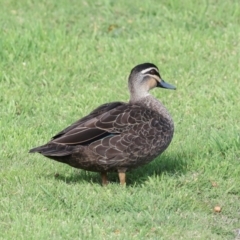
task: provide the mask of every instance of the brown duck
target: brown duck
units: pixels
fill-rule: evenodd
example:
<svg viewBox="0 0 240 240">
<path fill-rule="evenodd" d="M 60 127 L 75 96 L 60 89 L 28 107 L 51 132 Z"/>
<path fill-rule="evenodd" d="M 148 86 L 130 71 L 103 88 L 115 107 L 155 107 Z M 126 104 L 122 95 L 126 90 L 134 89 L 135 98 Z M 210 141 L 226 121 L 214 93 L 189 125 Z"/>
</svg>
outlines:
<svg viewBox="0 0 240 240">
<path fill-rule="evenodd" d="M 148 163 L 164 151 L 169 145 L 172 139 L 174 131 L 174 125 L 171 116 L 161 102 L 149 94 L 149 90 L 158 87 L 170 89 L 175 89 L 175 87 L 165 82 L 161 77 L 158 69 L 154 64 L 148 63 L 143 63 L 133 68 L 128 79 L 128 85 L 130 93 L 130 99 L 128 103 L 120 102 L 114 102 L 101 105 L 86 116 L 71 125 L 54 136 L 47 144 L 31 149 L 30 153 L 38 152 L 47 157 L 56 161 L 68 164 L 73 167 L 101 173 L 102 180 L 102 184 L 108 184 L 107 172 L 117 171 L 119 175 L 120 183 L 125 185 L 125 174 L 127 170 L 133 169 Z"/>
</svg>

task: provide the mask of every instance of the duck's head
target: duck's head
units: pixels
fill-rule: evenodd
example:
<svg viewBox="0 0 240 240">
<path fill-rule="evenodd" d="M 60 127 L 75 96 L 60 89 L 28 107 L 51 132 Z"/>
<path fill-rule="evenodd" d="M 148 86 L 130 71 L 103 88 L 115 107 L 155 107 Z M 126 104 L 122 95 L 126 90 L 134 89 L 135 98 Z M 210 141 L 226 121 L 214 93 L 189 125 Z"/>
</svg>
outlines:
<svg viewBox="0 0 240 240">
<path fill-rule="evenodd" d="M 132 69 L 130 75 L 129 74 L 128 84 L 129 90 L 131 94 L 131 100 L 133 97 L 136 101 L 139 98 L 145 97 L 149 95 L 148 91 L 156 87 L 157 87 L 175 90 L 177 88 L 172 85 L 164 81 L 161 77 L 158 68 L 154 64 L 150 63 L 144 63 L 136 66 Z"/>
</svg>

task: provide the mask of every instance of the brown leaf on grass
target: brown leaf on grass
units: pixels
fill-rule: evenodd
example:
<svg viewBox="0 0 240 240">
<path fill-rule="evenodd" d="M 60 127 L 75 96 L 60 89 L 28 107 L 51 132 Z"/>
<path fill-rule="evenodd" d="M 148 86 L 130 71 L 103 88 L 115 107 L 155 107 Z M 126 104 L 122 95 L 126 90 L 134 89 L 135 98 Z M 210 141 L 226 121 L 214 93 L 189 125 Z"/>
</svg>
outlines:
<svg viewBox="0 0 240 240">
<path fill-rule="evenodd" d="M 110 32 L 117 28 L 119 28 L 119 26 L 115 24 L 110 24 L 108 28 L 108 32 Z"/>
<path fill-rule="evenodd" d="M 217 182 L 213 181 L 211 181 L 212 187 L 218 187 L 218 186 Z"/>
<path fill-rule="evenodd" d="M 221 207 L 217 205 L 217 206 L 214 207 L 214 212 L 220 213 L 222 209 Z"/>
</svg>

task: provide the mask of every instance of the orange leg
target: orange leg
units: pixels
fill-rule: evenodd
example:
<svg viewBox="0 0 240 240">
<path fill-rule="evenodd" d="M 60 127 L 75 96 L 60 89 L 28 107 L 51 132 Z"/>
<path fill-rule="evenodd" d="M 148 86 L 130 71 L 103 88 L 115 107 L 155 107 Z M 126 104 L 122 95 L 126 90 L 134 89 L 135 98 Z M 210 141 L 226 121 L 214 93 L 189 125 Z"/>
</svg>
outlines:
<svg viewBox="0 0 240 240">
<path fill-rule="evenodd" d="M 108 184 L 107 173 L 105 172 L 101 172 L 102 186 L 103 184 L 103 186 Z"/>
<path fill-rule="evenodd" d="M 120 172 L 118 173 L 120 182 L 121 185 L 125 185 L 126 183 L 126 173 L 124 172 Z"/>
</svg>

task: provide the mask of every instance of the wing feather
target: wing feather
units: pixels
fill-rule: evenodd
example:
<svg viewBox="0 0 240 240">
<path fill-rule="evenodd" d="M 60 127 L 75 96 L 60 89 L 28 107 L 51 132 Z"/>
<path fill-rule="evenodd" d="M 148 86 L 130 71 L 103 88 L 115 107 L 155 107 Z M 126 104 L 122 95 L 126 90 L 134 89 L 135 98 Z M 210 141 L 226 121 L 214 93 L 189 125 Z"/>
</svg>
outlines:
<svg viewBox="0 0 240 240">
<path fill-rule="evenodd" d="M 116 145 L 117 138 L 114 138 L 114 135 L 118 135 L 124 132 L 129 131 L 129 133 L 133 130 L 135 133 L 139 130 L 139 126 L 145 122 L 149 122 L 150 118 L 152 117 L 152 113 L 147 112 L 142 106 L 118 102 L 114 102 L 112 103 L 104 104 L 90 113 L 89 115 L 79 120 L 56 135 L 53 138 L 50 142 L 63 144 L 70 145 L 83 145 L 90 144 L 98 140 L 102 139 L 103 143 L 105 146 L 109 144 L 109 142 L 104 140 L 107 136 L 112 138 L 110 145 Z M 127 145 L 127 142 L 132 141 L 134 134 L 127 134 L 120 145 Z M 115 152 L 108 152 L 109 155 L 113 156 L 118 150 Z M 103 149 L 101 148 L 101 156 L 103 153 Z"/>
<path fill-rule="evenodd" d="M 113 102 L 111 103 L 107 103 L 100 106 L 94 110 L 88 115 L 82 118 L 71 125 L 58 133 L 54 136 L 53 137 L 52 139 L 56 139 L 65 134 L 78 127 L 84 126 L 83 125 L 84 123 L 93 119 L 98 116 L 111 110 L 112 109 L 113 109 L 126 103 L 118 102 Z"/>
</svg>

